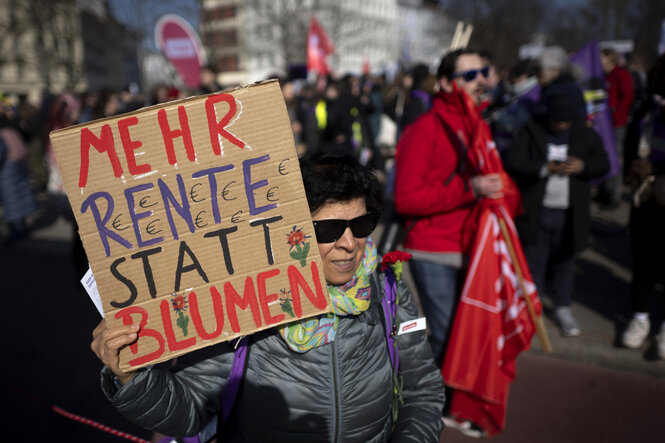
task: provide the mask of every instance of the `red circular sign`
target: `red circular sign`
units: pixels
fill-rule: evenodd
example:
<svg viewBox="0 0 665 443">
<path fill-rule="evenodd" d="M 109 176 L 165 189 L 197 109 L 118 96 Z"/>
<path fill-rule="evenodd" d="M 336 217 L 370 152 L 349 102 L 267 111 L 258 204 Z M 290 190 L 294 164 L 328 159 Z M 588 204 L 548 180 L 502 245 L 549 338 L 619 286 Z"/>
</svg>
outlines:
<svg viewBox="0 0 665 443">
<path fill-rule="evenodd" d="M 194 88 L 199 86 L 199 72 L 201 65 L 205 63 L 205 55 L 200 41 L 197 34 L 188 22 L 178 15 L 172 14 L 168 14 L 161 17 L 156 24 L 155 33 L 155 37 L 157 46 L 174 66 L 182 78 L 186 86 Z"/>
</svg>

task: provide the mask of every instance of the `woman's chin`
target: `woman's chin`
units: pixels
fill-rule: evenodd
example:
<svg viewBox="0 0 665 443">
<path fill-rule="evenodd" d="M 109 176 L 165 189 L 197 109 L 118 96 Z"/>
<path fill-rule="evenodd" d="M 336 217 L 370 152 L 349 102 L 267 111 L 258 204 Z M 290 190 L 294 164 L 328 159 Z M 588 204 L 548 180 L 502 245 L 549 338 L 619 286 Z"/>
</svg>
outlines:
<svg viewBox="0 0 665 443">
<path fill-rule="evenodd" d="M 329 285 L 340 286 L 345 284 L 353 278 L 354 274 L 353 270 L 345 272 L 333 271 L 326 272 L 326 280 Z"/>
<path fill-rule="evenodd" d="M 345 284 L 352 279 L 357 268 L 357 264 L 352 260 L 347 261 L 338 261 L 325 263 L 325 273 L 328 284 L 337 286 Z"/>
</svg>

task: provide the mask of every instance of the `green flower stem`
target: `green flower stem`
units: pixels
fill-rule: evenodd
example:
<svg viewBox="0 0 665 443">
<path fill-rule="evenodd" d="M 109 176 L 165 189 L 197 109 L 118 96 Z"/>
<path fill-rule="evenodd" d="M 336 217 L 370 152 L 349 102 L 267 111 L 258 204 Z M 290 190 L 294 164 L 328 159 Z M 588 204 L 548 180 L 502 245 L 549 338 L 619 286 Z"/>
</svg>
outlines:
<svg viewBox="0 0 665 443">
<path fill-rule="evenodd" d="M 184 315 L 182 311 L 180 311 L 176 323 L 179 328 L 183 331 L 183 335 L 186 337 L 188 334 L 188 329 L 189 317 Z"/>
<path fill-rule="evenodd" d="M 294 259 L 299 261 L 302 267 L 305 267 L 307 262 L 307 256 L 309 252 L 310 248 L 309 243 L 303 243 L 303 247 L 298 243 L 295 251 L 290 252 L 290 256 Z"/>
<path fill-rule="evenodd" d="M 286 299 L 281 305 L 281 307 L 282 311 L 288 313 L 291 317 L 295 317 L 295 315 L 292 308 L 290 300 Z"/>
<path fill-rule="evenodd" d="M 396 281 L 402 280 L 401 279 L 403 271 L 403 262 L 401 261 L 397 261 L 397 262 L 393 264 L 393 269 L 395 276 Z"/>
</svg>

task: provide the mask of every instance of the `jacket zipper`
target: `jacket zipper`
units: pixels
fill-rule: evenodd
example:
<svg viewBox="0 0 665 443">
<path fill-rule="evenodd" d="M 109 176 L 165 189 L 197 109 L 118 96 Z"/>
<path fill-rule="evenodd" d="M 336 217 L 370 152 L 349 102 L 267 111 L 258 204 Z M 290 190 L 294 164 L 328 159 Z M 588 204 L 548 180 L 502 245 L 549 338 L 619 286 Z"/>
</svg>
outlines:
<svg viewBox="0 0 665 443">
<path fill-rule="evenodd" d="M 336 443 L 339 442 L 339 434 L 341 409 L 341 405 L 339 389 L 338 376 L 337 351 L 336 343 L 337 342 L 333 341 L 332 346 L 332 359 L 333 381 L 334 410 L 334 435 L 332 441 Z"/>
</svg>

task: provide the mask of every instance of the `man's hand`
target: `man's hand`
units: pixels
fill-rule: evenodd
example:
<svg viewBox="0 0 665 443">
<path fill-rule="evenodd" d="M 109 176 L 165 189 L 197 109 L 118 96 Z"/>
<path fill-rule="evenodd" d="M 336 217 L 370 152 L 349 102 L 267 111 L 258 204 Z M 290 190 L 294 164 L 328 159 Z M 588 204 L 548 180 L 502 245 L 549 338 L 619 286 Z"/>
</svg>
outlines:
<svg viewBox="0 0 665 443">
<path fill-rule="evenodd" d="M 477 197 L 483 197 L 495 199 L 503 196 L 502 189 L 503 191 L 503 181 L 501 175 L 497 173 L 482 175 L 475 176 L 471 178 L 471 184 L 474 192 Z"/>
<path fill-rule="evenodd" d="M 564 162 L 558 161 L 550 160 L 547 164 L 548 173 L 551 175 L 560 174 L 564 174 Z"/>
<path fill-rule="evenodd" d="M 584 168 L 584 162 L 580 159 L 571 155 L 567 160 L 563 162 L 559 161 L 549 161 L 547 165 L 548 172 L 552 175 L 556 174 L 565 175 L 574 175 L 580 173 Z"/>
<path fill-rule="evenodd" d="M 136 371 L 128 372 L 122 371 L 119 367 L 119 353 L 120 349 L 136 341 L 138 337 L 139 326 L 135 324 L 116 326 L 108 329 L 104 318 L 93 331 L 93 340 L 91 344 L 92 350 L 103 363 L 108 366 L 111 370 L 118 378 L 122 384 L 127 383 L 134 375 Z"/>
<path fill-rule="evenodd" d="M 571 156 L 562 164 L 563 168 L 563 173 L 567 175 L 575 175 L 580 173 L 584 168 L 584 163 L 579 157 Z"/>
</svg>

